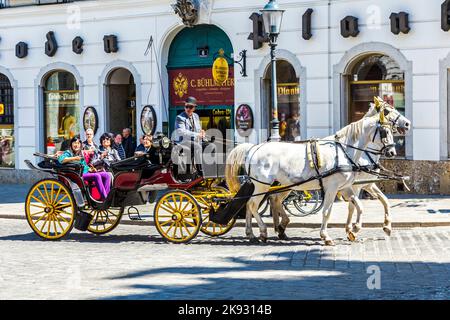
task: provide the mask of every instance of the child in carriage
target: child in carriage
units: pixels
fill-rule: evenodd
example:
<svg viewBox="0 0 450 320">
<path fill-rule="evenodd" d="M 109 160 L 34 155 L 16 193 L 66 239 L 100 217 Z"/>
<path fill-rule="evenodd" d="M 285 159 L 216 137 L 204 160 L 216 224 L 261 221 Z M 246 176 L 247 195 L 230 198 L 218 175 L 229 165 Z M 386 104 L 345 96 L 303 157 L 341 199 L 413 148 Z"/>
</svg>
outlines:
<svg viewBox="0 0 450 320">
<path fill-rule="evenodd" d="M 102 199 L 106 199 L 110 191 L 111 187 L 111 175 L 107 172 L 98 172 L 94 167 L 90 167 L 87 162 L 83 154 L 82 147 L 82 143 L 79 137 L 75 137 L 70 140 L 70 145 L 68 150 L 58 157 L 58 161 L 62 164 L 74 163 L 82 165 L 83 169 L 83 174 L 82 176 L 85 181 L 91 182 L 95 182 L 97 188 L 101 195 Z"/>
</svg>

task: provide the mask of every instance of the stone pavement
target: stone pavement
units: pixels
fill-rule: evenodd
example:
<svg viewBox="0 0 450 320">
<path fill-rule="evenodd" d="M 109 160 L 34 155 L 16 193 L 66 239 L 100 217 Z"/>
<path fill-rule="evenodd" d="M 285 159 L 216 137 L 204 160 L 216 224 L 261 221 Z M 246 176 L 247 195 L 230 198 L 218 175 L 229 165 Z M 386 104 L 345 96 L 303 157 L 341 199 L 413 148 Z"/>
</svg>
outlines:
<svg viewBox="0 0 450 320">
<path fill-rule="evenodd" d="M 250 244 L 243 236 L 243 229 L 238 227 L 222 238 L 211 238 L 200 236 L 188 245 L 169 244 L 161 240 L 154 227 L 144 227 L 121 225 L 110 235 L 99 237 L 74 231 L 65 241 L 49 242 L 40 240 L 33 234 L 24 220 L 0 219 L 0 299 L 222 299 L 450 299 L 450 227 L 397 229 L 391 238 L 386 238 L 382 230 L 377 228 L 365 229 L 360 233 L 364 240 L 354 243 L 347 242 L 343 229 L 331 229 L 330 234 L 336 239 L 336 247 L 324 247 L 318 236 L 318 230 L 294 228 L 288 231 L 291 239 L 287 241 L 276 241 L 272 232 L 268 244 Z"/>
<path fill-rule="evenodd" d="M 390 199 L 394 227 L 450 226 L 450 196 L 396 195 L 387 195 Z M 0 218 L 25 218 L 24 213 L 24 205 L 23 203 L 30 186 L 22 185 L 0 185 Z M 380 227 L 384 219 L 384 210 L 381 203 L 376 200 L 363 200 L 363 204 L 365 209 L 363 219 L 366 227 Z M 341 201 L 337 201 L 334 206 L 330 222 L 330 227 L 343 227 L 347 217 L 347 203 Z M 320 226 L 322 219 L 321 213 L 306 217 L 290 217 L 291 221 L 290 227 L 301 227 L 316 228 Z M 122 222 L 128 224 L 148 226 L 153 224 L 153 205 L 139 206 L 139 209 L 145 221 L 131 221 L 126 215 Z M 263 219 L 270 225 L 272 220 L 269 216 Z M 243 226 L 243 221 L 239 221 L 237 226 Z M 356 212 L 353 219 L 356 220 Z"/>
</svg>

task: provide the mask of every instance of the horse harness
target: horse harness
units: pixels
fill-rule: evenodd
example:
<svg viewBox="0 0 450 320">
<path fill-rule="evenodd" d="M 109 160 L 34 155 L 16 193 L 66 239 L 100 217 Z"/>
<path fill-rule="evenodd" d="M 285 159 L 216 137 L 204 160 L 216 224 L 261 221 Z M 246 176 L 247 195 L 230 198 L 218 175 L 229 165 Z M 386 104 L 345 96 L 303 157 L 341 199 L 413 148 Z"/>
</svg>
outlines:
<svg viewBox="0 0 450 320">
<path fill-rule="evenodd" d="M 404 184 L 404 177 L 385 168 L 375 161 L 371 155 L 383 155 L 387 149 L 396 145 L 394 144 L 386 144 L 385 142 L 388 134 L 387 129 L 388 125 L 384 125 L 378 122 L 377 127 L 372 142 L 375 141 L 377 134 L 379 134 L 383 144 L 383 148 L 379 150 L 368 147 L 364 149 L 343 143 L 337 140 L 337 135 L 334 140 L 326 140 L 310 139 L 296 143 L 307 143 L 307 155 L 311 169 L 315 169 L 316 175 L 305 180 L 286 186 L 282 186 L 270 191 L 249 196 L 236 197 L 233 199 L 250 199 L 250 198 L 263 195 L 268 196 L 290 190 L 295 187 L 308 183 L 318 179 L 322 193 L 324 192 L 323 180 L 329 176 L 339 172 L 364 172 L 385 179 L 402 180 Z M 318 142 L 334 143 L 336 152 L 334 168 L 321 173 L 322 161 L 320 154 Z M 360 151 L 366 154 L 371 164 L 362 166 L 356 163 L 347 152 L 346 148 L 349 148 Z M 257 151 L 269 141 L 262 144 L 253 146 L 248 153 L 249 155 L 254 147 L 256 149 L 251 156 L 247 173 L 247 179 L 269 186 L 277 186 L 278 182 L 270 184 L 259 180 L 250 176 L 251 172 L 251 160 Z M 340 148 L 346 159 L 350 162 L 350 166 L 339 166 L 339 150 Z M 380 170 L 384 172 L 376 171 Z"/>
</svg>

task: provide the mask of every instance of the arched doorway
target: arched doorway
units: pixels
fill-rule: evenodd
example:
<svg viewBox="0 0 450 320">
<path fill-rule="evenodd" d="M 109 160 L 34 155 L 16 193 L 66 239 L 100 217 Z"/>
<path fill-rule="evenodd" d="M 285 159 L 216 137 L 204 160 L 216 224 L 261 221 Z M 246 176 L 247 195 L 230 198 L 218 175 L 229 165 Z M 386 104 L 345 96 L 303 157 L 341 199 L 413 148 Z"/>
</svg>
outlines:
<svg viewBox="0 0 450 320">
<path fill-rule="evenodd" d="M 174 129 L 176 116 L 184 111 L 184 102 L 189 95 L 196 97 L 198 104 L 197 110 L 204 130 L 219 129 L 226 138 L 226 130 L 234 128 L 233 116 L 234 112 L 234 71 L 232 58 L 233 49 L 230 39 L 223 30 L 213 25 L 197 25 L 192 28 L 184 28 L 176 35 L 170 46 L 167 67 L 169 83 L 169 122 L 168 127 L 170 135 Z M 212 68 L 214 61 L 222 51 L 229 65 L 228 79 L 222 84 L 215 83 L 212 76 Z"/>
<path fill-rule="evenodd" d="M 296 74 L 294 67 L 287 61 L 283 60 L 277 60 L 277 87 L 278 109 L 278 119 L 280 122 L 279 127 L 280 127 L 279 131 L 282 141 L 297 141 L 301 139 L 300 112 L 300 87 L 299 78 Z M 271 87 L 272 83 L 272 67 L 270 64 L 263 78 L 264 94 L 265 92 L 264 99 L 266 108 L 264 124 L 270 134 L 271 123 L 272 119 L 272 108 L 273 104 Z"/>
<path fill-rule="evenodd" d="M 14 95 L 13 88 L 10 81 L 6 75 L 0 73 L 0 168 L 15 168 L 15 154 L 14 125 Z"/>
<path fill-rule="evenodd" d="M 63 70 L 56 70 L 48 74 L 45 79 L 43 88 L 44 92 L 44 118 L 44 130 L 45 152 L 51 154 L 61 150 L 67 150 L 69 146 L 69 140 L 74 137 L 80 135 L 80 114 L 79 87 L 73 74 Z"/>
<path fill-rule="evenodd" d="M 136 89 L 135 80 L 132 74 L 128 69 L 122 68 L 117 68 L 110 72 L 107 77 L 105 86 L 106 94 L 106 114 L 108 121 L 107 131 L 115 133 L 122 133 L 122 130 L 126 128 L 130 128 L 132 133 L 133 139 L 136 140 Z"/>
<path fill-rule="evenodd" d="M 404 74 L 397 62 L 387 55 L 381 54 L 371 54 L 363 57 L 355 61 L 350 68 L 351 72 L 348 76 L 349 97 L 348 101 L 347 120 L 347 124 L 359 120 L 365 115 L 374 96 L 379 96 L 387 102 L 395 107 L 400 113 L 405 114 L 405 85 Z M 394 138 L 397 144 L 397 154 L 400 156 L 405 156 L 405 138 L 399 136 Z"/>
</svg>

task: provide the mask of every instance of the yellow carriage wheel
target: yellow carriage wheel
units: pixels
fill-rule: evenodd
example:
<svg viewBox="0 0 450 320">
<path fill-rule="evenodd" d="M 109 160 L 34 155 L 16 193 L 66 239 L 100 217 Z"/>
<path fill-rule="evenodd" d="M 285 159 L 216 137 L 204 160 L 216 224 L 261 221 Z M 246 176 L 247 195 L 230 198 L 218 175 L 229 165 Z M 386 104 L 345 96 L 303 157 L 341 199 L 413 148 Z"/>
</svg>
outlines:
<svg viewBox="0 0 450 320">
<path fill-rule="evenodd" d="M 52 179 L 43 180 L 35 184 L 30 190 L 26 198 L 25 209 L 27 220 L 30 226 L 37 235 L 42 238 L 48 240 L 58 240 L 69 234 L 73 227 L 75 215 L 77 209 L 71 192 L 67 187 L 57 180 Z"/>
<path fill-rule="evenodd" d="M 208 193 L 215 195 L 224 195 L 222 196 L 230 195 L 230 191 L 225 188 L 221 187 L 214 187 L 208 192 L 203 192 L 201 191 L 195 196 L 200 205 L 202 209 L 202 216 L 203 224 L 202 222 L 201 232 L 209 236 L 216 237 L 224 235 L 230 231 L 234 226 L 236 222 L 236 218 L 234 218 L 226 225 L 221 225 L 210 221 L 210 213 L 211 205 L 215 211 L 219 208 L 219 203 L 213 201 L 209 196 L 208 198 Z"/>
<path fill-rule="evenodd" d="M 159 233 L 167 240 L 174 243 L 187 243 L 196 237 L 201 227 L 201 210 L 199 205 L 195 198 L 187 192 L 178 190 L 176 191 L 170 191 L 163 195 L 156 205 L 154 211 L 154 219 L 155 225 Z"/>
<path fill-rule="evenodd" d="M 110 208 L 103 210 L 99 210 L 91 209 L 88 213 L 93 216 L 91 223 L 88 227 L 88 231 L 94 234 L 98 235 L 102 235 L 110 232 L 114 230 L 120 223 L 124 209 L 125 208 Z"/>
</svg>

